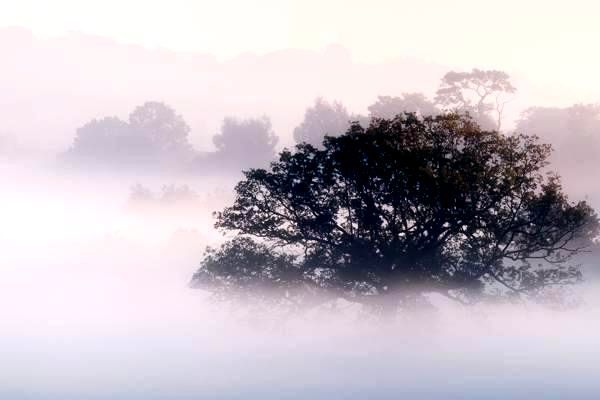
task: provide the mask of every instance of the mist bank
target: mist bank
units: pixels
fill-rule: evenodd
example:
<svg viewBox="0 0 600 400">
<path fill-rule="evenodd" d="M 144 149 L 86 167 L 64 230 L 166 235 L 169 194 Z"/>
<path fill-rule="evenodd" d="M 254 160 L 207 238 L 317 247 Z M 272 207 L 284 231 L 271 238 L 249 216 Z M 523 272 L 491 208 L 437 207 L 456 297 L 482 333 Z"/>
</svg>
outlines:
<svg viewBox="0 0 600 400">
<path fill-rule="evenodd" d="M 141 399 L 196 398 L 239 399 L 364 398 L 393 399 L 399 396 L 432 399 L 526 399 L 532 396 L 553 399 L 568 397 L 594 399 L 598 389 L 594 364 L 599 354 L 594 346 L 598 328 L 580 320 L 527 314 L 517 318 L 513 311 L 510 318 L 493 317 L 505 327 L 492 326 L 482 318 L 455 318 L 453 330 L 435 323 L 405 324 L 385 328 L 321 323 L 304 325 L 304 329 L 282 332 L 255 331 L 242 326 L 215 324 L 211 315 L 203 315 L 208 322 L 184 325 L 168 320 L 169 330 L 133 329 L 121 334 L 72 332 L 59 334 L 2 336 L 4 352 L 2 396 L 21 399 L 66 399 L 83 397 L 97 399 Z M 526 329 L 509 327 L 530 323 Z"/>
<path fill-rule="evenodd" d="M 214 176 L 240 176 L 242 169 L 265 166 L 282 147 L 291 147 L 301 139 L 318 144 L 323 135 L 344 133 L 351 119 L 366 125 L 371 117 L 385 117 L 406 110 L 423 114 L 439 112 L 444 104 L 434 104 L 436 89 L 443 89 L 449 71 L 471 69 L 406 58 L 378 64 L 357 63 L 342 46 L 331 46 L 320 52 L 290 49 L 261 55 L 249 53 L 221 62 L 211 56 L 126 45 L 104 38 L 74 33 L 51 39 L 41 39 L 22 28 L 2 28 L 0 32 L 0 50 L 7 60 L 0 68 L 0 158 L 44 163 L 51 168 L 68 158 L 67 165 L 93 175 L 118 173 L 132 175 L 169 175 L 176 179 L 179 175 Z M 568 192 L 578 198 L 585 198 L 596 207 L 600 205 L 593 174 L 582 173 L 599 167 L 595 155 L 600 149 L 598 107 L 593 104 L 578 104 L 584 99 L 549 86 L 539 87 L 529 78 L 506 70 L 516 91 L 502 103 L 502 130 L 509 134 L 513 132 L 538 135 L 541 141 L 552 143 L 555 149 L 549 169 L 559 173 Z M 157 129 L 158 135 L 177 137 L 159 144 L 170 147 L 170 152 L 162 152 L 135 133 L 148 128 L 141 123 L 149 105 L 162 105 L 171 111 L 178 125 L 169 131 Z"/>
<path fill-rule="evenodd" d="M 197 196 L 196 204 L 163 202 L 162 187 L 169 180 L 139 180 L 156 199 L 149 207 L 131 202 L 131 179 L 122 175 L 97 177 L 2 165 L 5 192 L 0 200 L 3 250 L 0 254 L 0 349 L 3 359 L 0 369 L 0 397 L 15 399 L 187 399 L 198 398 L 237 399 L 366 398 L 391 399 L 400 397 L 458 399 L 595 398 L 598 390 L 595 361 L 599 356 L 595 342 L 600 329 L 595 317 L 600 309 L 597 280 L 592 275 L 580 289 L 585 301 L 579 308 L 565 312 L 532 306 L 479 307 L 465 308 L 451 302 L 437 302 L 438 312 L 400 314 L 396 320 L 383 323 L 345 306 L 283 317 L 267 312 L 259 313 L 210 301 L 205 292 L 188 289 L 190 277 L 197 268 L 205 246 L 220 243 L 224 238 L 212 228 L 212 212 L 230 202 L 231 188 L 222 180 L 181 179 L 176 185 L 186 184 Z"/>
</svg>

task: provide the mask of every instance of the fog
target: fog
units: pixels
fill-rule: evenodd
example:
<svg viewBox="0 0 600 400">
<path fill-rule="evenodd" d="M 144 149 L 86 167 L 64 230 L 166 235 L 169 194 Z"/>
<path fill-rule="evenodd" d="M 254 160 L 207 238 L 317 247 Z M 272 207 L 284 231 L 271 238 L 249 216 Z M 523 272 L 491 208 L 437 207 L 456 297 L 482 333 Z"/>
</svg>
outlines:
<svg viewBox="0 0 600 400">
<path fill-rule="evenodd" d="M 252 398 L 271 399 L 330 398 L 463 398 L 594 398 L 598 388 L 595 363 L 599 355 L 596 343 L 600 328 L 596 317 L 600 307 L 593 279 L 582 288 L 587 301 L 580 308 L 568 311 L 549 310 L 538 306 L 486 307 L 465 308 L 439 300 L 437 312 L 401 315 L 395 322 L 381 322 L 342 308 L 335 315 L 315 313 L 281 319 L 265 314 L 254 314 L 210 301 L 204 293 L 187 287 L 205 246 L 218 243 L 222 236 L 212 229 L 212 211 L 231 201 L 231 189 L 237 177 L 182 179 L 198 195 L 192 204 L 142 206 L 130 203 L 133 180 L 157 192 L 170 177 L 105 176 L 53 170 L 39 165 L 6 162 L 2 164 L 3 193 L 0 210 L 3 223 L 0 292 L 1 397 L 16 399 L 76 399 Z"/>
<path fill-rule="evenodd" d="M 451 69 L 469 69 L 478 65 L 464 65 L 400 55 L 383 62 L 369 63 L 354 59 L 352 52 L 342 45 L 325 45 L 315 51 L 293 48 L 261 53 L 247 52 L 222 60 L 201 52 L 178 52 L 163 48 L 147 48 L 140 45 L 121 43 L 110 38 L 77 32 L 42 38 L 24 27 L 0 28 L 0 48 L 3 59 L 0 69 L 0 119 L 4 122 L 0 128 L 0 136 L 9 138 L 20 152 L 52 155 L 65 149 L 71 143 L 75 130 L 93 119 L 108 116 L 125 117 L 130 110 L 146 101 L 162 101 L 176 109 L 191 126 L 190 141 L 201 150 L 213 149 L 210 137 L 217 133 L 223 117 L 234 116 L 247 118 L 265 114 L 271 118 L 275 132 L 281 137 L 280 146 L 293 145 L 291 131 L 301 122 L 304 110 L 317 97 L 342 101 L 351 113 L 361 114 L 381 95 L 397 96 L 403 93 L 422 92 L 432 97 L 442 76 Z M 507 70 L 518 89 L 518 95 L 507 105 L 505 123 L 510 127 L 525 108 L 533 105 L 566 107 L 577 102 L 593 102 L 589 95 L 558 84 L 553 85 L 517 70 Z"/>
<path fill-rule="evenodd" d="M 408 57 L 375 63 L 355 61 L 351 51 L 341 45 L 324 46 L 321 50 L 284 49 L 259 54 L 247 53 L 223 60 L 211 55 L 124 44 L 109 38 L 78 33 L 41 38 L 25 28 L 0 28 L 0 181 L 0 398 L 17 400 L 76 399 L 408 399 L 594 399 L 600 389 L 597 372 L 600 301 L 597 248 L 582 257 L 586 281 L 577 287 L 578 308 L 555 309 L 536 304 L 466 306 L 433 296 L 434 310 L 404 312 L 387 321 L 365 315 L 348 303 L 285 316 L 243 305 L 217 302 L 205 292 L 188 286 L 207 246 L 217 246 L 226 239 L 215 227 L 213 213 L 232 203 L 242 169 L 268 164 L 275 151 L 294 145 L 294 130 L 320 101 L 350 118 L 365 116 L 377 97 L 421 93 L 432 99 L 444 74 L 457 66 Z M 563 174 L 566 191 L 575 200 L 587 199 L 597 210 L 600 206 L 599 185 L 600 118 L 592 106 L 572 125 L 572 105 L 597 101 L 563 88 L 550 87 L 516 70 L 508 71 L 517 91 L 503 115 L 503 132 L 530 131 L 556 147 L 550 168 Z M 147 154 L 157 165 L 130 165 L 131 159 L 109 159 L 95 147 L 102 142 L 81 145 L 87 136 L 86 124 L 106 117 L 133 137 L 141 125 L 131 115 L 148 101 L 167 104 L 181 125 L 182 139 L 175 150 Z M 561 133 L 585 132 L 584 139 L 565 140 Z M 249 128 L 259 143 L 239 141 Z M 522 114 L 531 107 L 544 107 L 542 114 Z M 67 159 L 70 150 L 85 161 Z"/>
</svg>

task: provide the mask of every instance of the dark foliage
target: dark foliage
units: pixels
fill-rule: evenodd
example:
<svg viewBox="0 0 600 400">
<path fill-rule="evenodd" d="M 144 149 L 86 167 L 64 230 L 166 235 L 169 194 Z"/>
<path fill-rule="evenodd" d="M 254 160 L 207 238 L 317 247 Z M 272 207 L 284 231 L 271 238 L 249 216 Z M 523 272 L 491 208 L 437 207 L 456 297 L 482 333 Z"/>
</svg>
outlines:
<svg viewBox="0 0 600 400">
<path fill-rule="evenodd" d="M 260 297 L 269 292 L 279 300 L 297 301 L 297 289 L 306 289 L 301 293 L 322 293 L 327 298 L 335 297 L 392 309 L 412 302 L 425 293 L 435 292 L 466 302 L 488 297 L 536 297 L 549 286 L 574 284 L 582 278 L 579 268 L 568 261 L 598 233 L 598 221 L 592 209 L 584 202 L 570 203 L 562 191 L 558 177 L 542 175 L 551 148 L 526 135 L 508 136 L 484 130 L 467 117 L 452 114 L 421 118 L 412 113 L 390 119 L 375 120 L 366 130 L 356 123 L 342 136 L 325 138 L 322 150 L 308 144 L 299 144 L 294 151 L 283 151 L 269 169 L 251 169 L 236 187 L 237 197 L 232 206 L 217 214 L 216 227 L 238 233 L 238 238 L 217 250 L 210 250 L 192 283 L 224 296 L 228 293 L 252 293 Z"/>
</svg>

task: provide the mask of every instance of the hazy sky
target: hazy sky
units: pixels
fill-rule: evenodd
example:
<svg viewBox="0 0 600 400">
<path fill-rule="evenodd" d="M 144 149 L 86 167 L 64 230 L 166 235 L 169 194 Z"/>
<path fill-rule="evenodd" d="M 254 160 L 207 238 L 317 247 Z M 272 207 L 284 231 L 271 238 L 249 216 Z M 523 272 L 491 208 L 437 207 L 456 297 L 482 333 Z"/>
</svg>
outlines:
<svg viewBox="0 0 600 400">
<path fill-rule="evenodd" d="M 600 86 L 600 54 L 595 49 L 600 40 L 600 29 L 596 19 L 600 12 L 600 3 L 592 0 L 546 1 L 528 0 L 417 0 L 368 0 L 221 0 L 217 1 L 191 0 L 59 0 L 47 1 L 25 0 L 0 0 L 0 26 L 21 26 L 32 29 L 37 35 L 50 36 L 76 31 L 107 36 L 123 42 L 211 53 L 223 59 L 246 51 L 265 52 L 290 47 L 316 49 L 335 42 L 346 46 L 357 61 L 375 62 L 394 57 L 407 56 L 440 62 L 457 68 L 494 67 L 525 75 L 541 84 L 548 83 L 577 92 L 582 101 L 591 101 Z"/>
<path fill-rule="evenodd" d="M 477 0 L 411 0 L 373 0 L 367 1 L 345 0 L 223 0 L 216 1 L 194 0 L 52 0 L 1 0 L 0 26 L 19 25 L 50 35 L 75 30 L 110 36 L 123 41 L 162 46 L 180 50 L 200 50 L 226 57 L 244 51 L 265 51 L 288 47 L 316 48 L 335 41 L 345 45 L 360 59 L 373 60 L 409 53 L 454 62 L 517 63 L 522 62 L 539 64 L 549 60 L 566 68 L 578 60 L 600 64 L 600 56 L 593 50 L 600 37 L 600 30 L 596 22 L 600 9 L 597 1 L 575 0 L 564 1 L 510 0 L 497 1 Z"/>
</svg>

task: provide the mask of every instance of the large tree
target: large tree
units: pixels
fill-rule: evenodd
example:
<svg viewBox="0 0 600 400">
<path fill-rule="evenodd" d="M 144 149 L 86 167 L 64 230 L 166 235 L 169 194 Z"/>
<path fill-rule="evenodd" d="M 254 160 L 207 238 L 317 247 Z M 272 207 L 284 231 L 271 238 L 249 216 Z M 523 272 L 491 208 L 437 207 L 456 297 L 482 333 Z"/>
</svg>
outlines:
<svg viewBox="0 0 600 400">
<path fill-rule="evenodd" d="M 495 131 L 484 131 L 469 118 L 455 114 L 421 118 L 411 113 L 389 120 L 374 120 L 367 130 L 354 123 L 343 136 L 325 138 L 322 149 L 303 143 L 293 151 L 284 150 L 269 169 L 250 169 L 236 187 L 237 196 L 233 205 L 217 214 L 216 227 L 236 233 L 236 237 L 222 247 L 208 252 L 192 283 L 223 296 L 243 295 L 274 298 L 292 303 L 305 302 L 315 294 L 375 305 L 391 310 L 434 292 L 463 301 L 471 301 L 488 296 L 535 297 L 551 286 L 573 284 L 581 279 L 581 270 L 568 262 L 598 231 L 597 217 L 585 202 L 571 203 L 562 191 L 558 178 L 541 173 L 551 148 L 526 135 L 505 136 Z"/>
<path fill-rule="evenodd" d="M 442 107 L 449 108 L 454 111 L 470 113 L 480 125 L 486 128 L 500 130 L 505 106 L 511 100 L 509 96 L 517 90 L 510 81 L 509 75 L 503 71 L 474 69 L 470 72 L 460 72 L 450 71 L 442 78 L 439 88 L 436 93 L 435 101 Z"/>
</svg>

